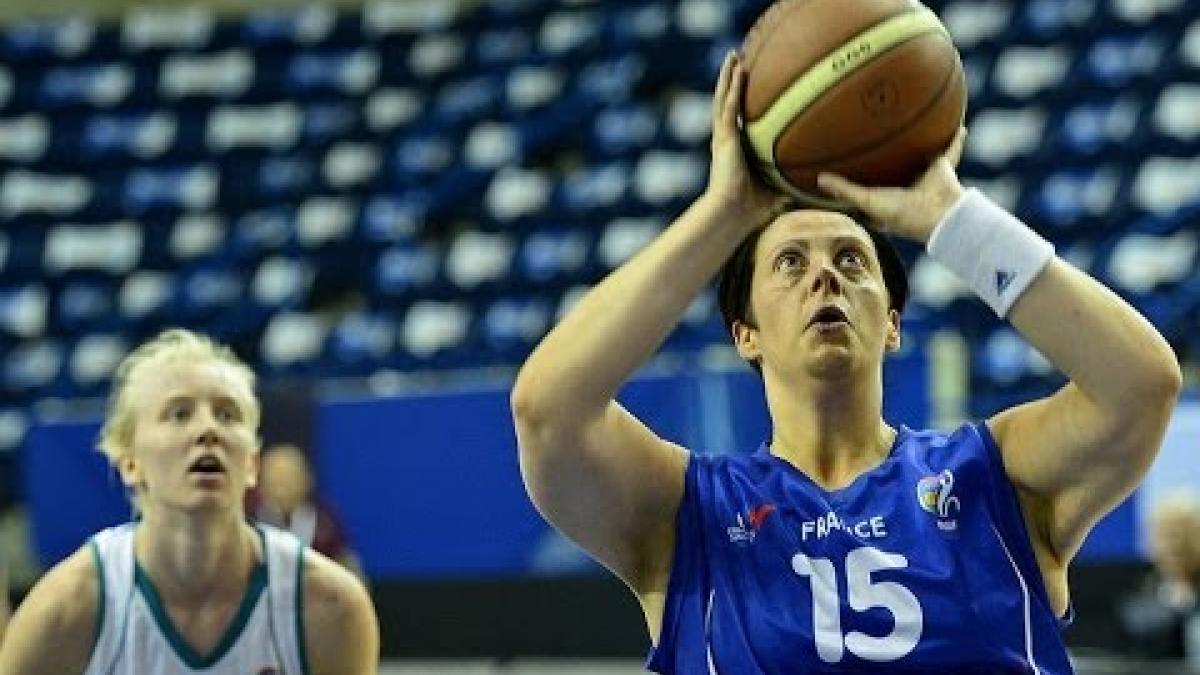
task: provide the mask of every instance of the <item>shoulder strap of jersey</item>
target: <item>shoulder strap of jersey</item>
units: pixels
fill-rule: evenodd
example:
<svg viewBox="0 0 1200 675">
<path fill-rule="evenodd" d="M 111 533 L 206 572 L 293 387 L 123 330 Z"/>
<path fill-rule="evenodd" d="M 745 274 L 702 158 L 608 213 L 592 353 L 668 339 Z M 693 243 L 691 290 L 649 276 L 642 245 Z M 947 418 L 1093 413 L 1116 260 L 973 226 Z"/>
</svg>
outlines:
<svg viewBox="0 0 1200 675">
<path fill-rule="evenodd" d="M 257 524 L 264 536 L 264 553 L 268 568 L 268 584 L 272 631 L 286 673 L 309 675 L 303 624 L 303 578 L 306 547 L 292 534 L 270 526 Z"/>
<path fill-rule="evenodd" d="M 96 564 L 98 579 L 100 585 L 97 612 L 97 630 L 94 648 L 85 675 L 107 675 L 112 672 L 122 649 L 129 607 L 134 589 L 134 541 L 135 523 L 128 524 L 104 530 L 92 537 L 87 544 Z"/>
</svg>

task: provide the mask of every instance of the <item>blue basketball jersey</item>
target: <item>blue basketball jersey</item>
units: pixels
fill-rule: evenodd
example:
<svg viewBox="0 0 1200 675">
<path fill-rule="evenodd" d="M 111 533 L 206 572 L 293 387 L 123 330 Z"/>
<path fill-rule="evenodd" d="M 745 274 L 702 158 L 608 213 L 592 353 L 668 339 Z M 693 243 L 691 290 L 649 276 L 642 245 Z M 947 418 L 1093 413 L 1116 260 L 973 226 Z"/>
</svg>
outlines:
<svg viewBox="0 0 1200 675">
<path fill-rule="evenodd" d="M 677 537 L 659 641 L 647 660 L 649 669 L 665 675 L 795 675 L 803 673 L 1037 673 L 1052 675 L 1073 672 L 1059 631 L 1063 625 L 1051 608 L 1014 491 L 1004 471 L 997 444 L 984 424 L 965 424 L 952 433 L 901 429 L 886 460 L 842 489 L 829 492 L 763 446 L 751 455 L 691 456 L 677 522 Z"/>
</svg>

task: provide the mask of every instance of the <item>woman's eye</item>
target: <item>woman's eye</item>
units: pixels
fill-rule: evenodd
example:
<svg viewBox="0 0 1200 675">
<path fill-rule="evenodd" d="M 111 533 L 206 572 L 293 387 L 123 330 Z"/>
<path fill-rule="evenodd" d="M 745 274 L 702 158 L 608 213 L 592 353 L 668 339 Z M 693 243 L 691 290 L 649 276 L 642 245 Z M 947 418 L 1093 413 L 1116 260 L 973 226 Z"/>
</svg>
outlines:
<svg viewBox="0 0 1200 675">
<path fill-rule="evenodd" d="M 802 268 L 802 259 L 797 253 L 785 253 L 780 255 L 776 262 L 776 271 L 789 272 L 798 270 Z"/>
<path fill-rule="evenodd" d="M 842 253 L 840 257 L 840 261 L 842 264 L 857 268 L 861 268 L 866 266 L 866 260 L 862 253 L 854 250 L 847 250 Z"/>
<path fill-rule="evenodd" d="M 237 420 L 238 417 L 235 411 L 228 408 L 222 408 L 217 411 L 217 419 L 223 423 L 230 423 Z"/>
<path fill-rule="evenodd" d="M 187 420 L 189 416 L 189 411 L 187 407 L 182 405 L 171 407 L 168 412 L 168 416 L 172 421 L 179 422 L 183 422 Z"/>
</svg>

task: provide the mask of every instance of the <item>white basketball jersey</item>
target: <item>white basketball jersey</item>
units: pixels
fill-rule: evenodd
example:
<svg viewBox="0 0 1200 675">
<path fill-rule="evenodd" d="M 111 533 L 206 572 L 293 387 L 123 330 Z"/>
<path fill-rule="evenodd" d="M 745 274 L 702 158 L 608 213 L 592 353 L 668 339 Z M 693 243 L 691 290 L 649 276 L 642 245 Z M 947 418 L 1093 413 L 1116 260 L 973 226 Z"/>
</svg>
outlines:
<svg viewBox="0 0 1200 675">
<path fill-rule="evenodd" d="M 227 632 L 211 654 L 199 655 L 183 640 L 169 618 L 152 584 L 134 560 L 134 523 L 101 531 L 89 542 L 98 565 L 101 584 L 98 637 L 85 675 L 306 675 L 308 671 L 304 652 L 300 579 L 303 572 L 303 545 L 291 534 L 263 525 L 255 525 L 263 539 L 264 561 L 253 574 L 242 603 Z"/>
</svg>

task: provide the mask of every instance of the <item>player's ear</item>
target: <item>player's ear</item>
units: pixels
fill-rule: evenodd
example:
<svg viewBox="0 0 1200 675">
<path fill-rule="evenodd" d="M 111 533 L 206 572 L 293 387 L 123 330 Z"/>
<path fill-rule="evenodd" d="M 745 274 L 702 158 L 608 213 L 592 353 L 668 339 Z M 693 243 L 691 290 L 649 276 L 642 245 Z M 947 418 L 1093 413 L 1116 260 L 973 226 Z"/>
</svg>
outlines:
<svg viewBox="0 0 1200 675">
<path fill-rule="evenodd" d="M 130 488 L 136 488 L 140 486 L 143 481 L 140 470 L 140 465 L 130 452 L 127 452 L 117 460 L 116 466 L 124 485 Z"/>
<path fill-rule="evenodd" d="M 253 488 L 257 486 L 259 472 L 261 465 L 261 439 L 256 437 L 254 446 L 251 452 L 247 453 L 245 471 L 247 488 Z"/>
<path fill-rule="evenodd" d="M 734 321 L 731 329 L 734 345 L 740 357 L 747 361 L 759 361 L 761 357 L 761 351 L 758 344 L 758 330 L 747 323 L 742 321 Z"/>
<path fill-rule="evenodd" d="M 888 321 L 887 332 L 885 338 L 885 350 L 890 353 L 895 353 L 899 351 L 901 347 L 900 314 L 896 309 L 888 309 Z"/>
</svg>

